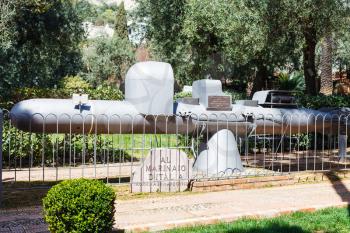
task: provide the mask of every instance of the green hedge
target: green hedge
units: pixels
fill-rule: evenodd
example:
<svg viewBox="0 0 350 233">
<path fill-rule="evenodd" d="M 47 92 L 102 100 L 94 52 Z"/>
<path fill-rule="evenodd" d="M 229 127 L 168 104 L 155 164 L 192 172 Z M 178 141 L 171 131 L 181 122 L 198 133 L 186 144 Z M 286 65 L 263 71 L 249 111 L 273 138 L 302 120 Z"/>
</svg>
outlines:
<svg viewBox="0 0 350 233">
<path fill-rule="evenodd" d="M 97 180 L 77 179 L 75 180 L 66 180 L 57 185 L 53 186 L 49 191 L 47 195 L 43 200 L 44 214 L 44 220 L 48 223 L 50 232 L 108 232 L 112 229 L 113 223 L 115 194 L 112 188 Z"/>
<path fill-rule="evenodd" d="M 327 96 L 321 95 L 315 96 L 303 95 L 299 95 L 297 99 L 299 106 L 301 106 L 307 108 L 317 109 L 325 107 L 350 107 L 350 97 L 348 96 L 335 95 Z"/>
<path fill-rule="evenodd" d="M 89 99 L 108 100 L 121 100 L 124 98 L 123 94 L 114 84 L 110 84 L 106 83 L 94 87 L 80 77 L 78 76 L 71 76 L 69 77 L 65 77 L 57 88 L 49 88 L 27 87 L 20 88 L 12 91 L 9 96 L 0 96 L 0 108 L 4 108 L 10 110 L 13 105 L 23 100 L 31 99 L 36 98 L 54 98 L 67 99 L 72 98 L 73 93 L 83 93 L 89 95 Z"/>
</svg>

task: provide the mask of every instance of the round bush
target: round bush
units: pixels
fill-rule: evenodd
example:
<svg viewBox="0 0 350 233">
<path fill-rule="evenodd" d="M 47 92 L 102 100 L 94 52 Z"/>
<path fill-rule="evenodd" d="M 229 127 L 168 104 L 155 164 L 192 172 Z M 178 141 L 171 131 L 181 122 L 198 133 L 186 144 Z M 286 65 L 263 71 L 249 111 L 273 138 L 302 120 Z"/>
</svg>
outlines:
<svg viewBox="0 0 350 233">
<path fill-rule="evenodd" d="M 44 214 L 45 221 L 48 223 L 50 232 L 107 232 L 111 230 L 113 225 L 114 208 L 115 194 L 112 188 L 97 180 L 77 179 L 64 181 L 52 187 L 49 191 L 47 195 L 43 200 Z"/>
</svg>

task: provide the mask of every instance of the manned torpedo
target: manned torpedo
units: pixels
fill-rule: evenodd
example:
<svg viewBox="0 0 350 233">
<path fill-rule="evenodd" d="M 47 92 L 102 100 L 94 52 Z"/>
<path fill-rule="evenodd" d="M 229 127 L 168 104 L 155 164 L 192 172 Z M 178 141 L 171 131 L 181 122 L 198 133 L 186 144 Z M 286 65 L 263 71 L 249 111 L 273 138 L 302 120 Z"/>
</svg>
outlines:
<svg viewBox="0 0 350 233">
<path fill-rule="evenodd" d="M 32 99 L 19 102 L 12 109 L 10 114 L 13 125 L 21 130 L 29 132 L 52 133 L 94 133 L 103 134 L 126 133 L 169 133 L 190 134 L 204 129 L 214 133 L 223 128 L 228 128 L 236 135 L 247 135 L 255 129 L 257 134 L 277 134 L 327 131 L 337 127 L 337 121 L 328 113 L 310 109 L 298 108 L 294 103 L 294 97 L 285 91 L 260 91 L 255 93 L 252 100 L 239 100 L 233 105 L 231 97 L 223 93 L 221 81 L 215 80 L 199 80 L 194 82 L 192 88 L 192 97 L 180 99 L 174 103 L 174 77 L 171 64 L 151 61 L 137 63 L 131 67 L 127 73 L 125 83 L 125 101 L 99 100 L 89 100 L 87 95 L 73 95 L 73 99 Z"/>
<path fill-rule="evenodd" d="M 10 114 L 12 124 L 22 131 L 40 133 L 110 134 L 172 134 L 195 135 L 206 133 L 208 138 L 196 155 L 196 160 L 193 169 L 209 173 L 217 174 L 228 170 L 235 171 L 242 171 L 243 169 L 236 141 L 237 137 L 247 138 L 251 133 L 277 135 L 318 132 L 329 134 L 338 130 L 339 125 L 344 126 L 343 122 L 333 117 L 330 113 L 310 109 L 298 108 L 294 102 L 294 98 L 289 92 L 281 91 L 261 91 L 255 93 L 252 100 L 237 100 L 233 105 L 231 96 L 223 94 L 221 81 L 215 80 L 199 80 L 192 83 L 192 97 L 184 98 L 174 101 L 174 76 L 171 64 L 151 61 L 134 64 L 127 72 L 125 83 L 125 101 L 119 101 L 89 100 L 87 95 L 73 95 L 73 99 L 33 99 L 20 102 L 13 107 Z"/>
</svg>

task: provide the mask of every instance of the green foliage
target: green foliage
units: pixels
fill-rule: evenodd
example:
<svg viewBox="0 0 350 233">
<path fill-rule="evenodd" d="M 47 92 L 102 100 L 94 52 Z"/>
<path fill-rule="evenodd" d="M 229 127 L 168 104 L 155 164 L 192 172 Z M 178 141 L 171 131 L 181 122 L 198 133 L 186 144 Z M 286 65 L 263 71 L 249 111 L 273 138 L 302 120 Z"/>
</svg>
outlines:
<svg viewBox="0 0 350 233">
<path fill-rule="evenodd" d="M 175 72 L 175 77 L 183 84 L 189 83 L 190 80 L 193 80 L 190 73 L 191 62 L 188 50 L 189 49 L 187 41 L 182 32 L 185 13 L 186 3 L 188 1 L 182 0 L 157 0 L 153 1 L 149 0 L 138 0 L 138 6 L 134 13 L 134 17 L 133 21 L 145 25 L 146 34 L 145 36 L 149 41 L 150 50 L 154 59 L 170 63 L 173 67 Z"/>
<path fill-rule="evenodd" d="M 33 134 L 22 132 L 16 129 L 12 126 L 10 126 L 9 121 L 5 121 L 3 127 L 3 166 L 13 167 L 15 160 L 21 158 L 23 164 L 38 165 L 42 165 L 41 156 L 44 149 L 43 145 L 46 145 L 45 150 L 47 154 L 47 161 L 43 161 L 49 163 L 52 161 L 52 157 L 53 147 L 49 145 L 53 145 L 54 138 L 46 135 L 38 134 Z M 11 164 L 8 163 L 11 162 Z"/>
<path fill-rule="evenodd" d="M 336 36 L 336 44 L 335 59 L 339 65 L 343 66 L 346 65 L 348 70 L 350 71 L 350 27 L 348 26 L 345 30 L 339 31 Z"/>
<path fill-rule="evenodd" d="M 162 50 L 158 53 L 163 55 L 170 63 L 172 59 L 175 59 L 176 54 L 174 54 L 177 49 L 178 44 L 181 40 L 179 32 L 182 30 L 186 1 L 182 0 L 158 0 L 154 1 L 145 1 L 141 2 L 140 7 L 142 7 L 141 11 L 145 11 L 145 13 L 140 13 L 141 17 L 148 16 L 148 26 L 149 34 L 150 38 L 154 41 L 154 45 L 160 50 Z"/>
<path fill-rule="evenodd" d="M 87 0 L 77 1 L 77 6 L 79 13 L 84 19 L 84 21 L 88 21 L 94 23 L 94 25 L 98 26 L 102 26 L 107 24 L 111 25 L 115 25 L 116 13 L 119 7 L 115 4 L 108 4 L 102 1 L 100 5 L 96 5 L 92 4 Z"/>
<path fill-rule="evenodd" d="M 242 92 L 237 92 L 231 89 L 228 89 L 224 91 L 224 94 L 228 95 L 232 97 L 232 102 L 233 104 L 235 100 L 240 100 L 245 99 L 248 97 Z M 174 100 L 175 100 L 187 97 L 192 97 L 192 93 L 190 92 L 179 92 L 174 95 Z"/>
<path fill-rule="evenodd" d="M 19 102 L 23 100 L 37 98 L 68 98 L 67 92 L 63 89 L 59 89 L 53 88 L 54 89 L 47 88 L 25 87 L 23 88 L 19 88 L 12 90 L 10 94 L 7 96 L 0 96 L 0 106 L 1 108 L 10 109 L 14 104 Z"/>
<path fill-rule="evenodd" d="M 327 96 L 319 95 L 315 96 L 303 95 L 299 95 L 297 99 L 299 106 L 305 107 L 308 108 L 317 109 L 325 107 L 349 107 L 350 105 L 350 98 L 346 96 L 335 95 Z"/>
<path fill-rule="evenodd" d="M 40 0 L 42 1 L 31 0 L 25 1 L 21 0 L 11 1 L 14 7 L 15 15 L 8 24 L 13 26 L 11 29 L 15 36 L 5 39 L 10 40 L 4 43 L 12 45 L 6 49 L 0 47 L 0 91 L 3 96 L 12 90 L 21 87 L 31 87 L 38 86 L 46 88 L 55 86 L 63 76 L 76 74 L 81 69 L 81 57 L 79 45 L 84 38 L 84 31 L 82 27 L 82 18 L 79 16 L 73 1 L 50 0 Z M 2 34 L 0 34 L 1 40 L 3 40 Z"/>
<path fill-rule="evenodd" d="M 0 2 L 0 56 L 2 56 L 5 51 L 11 46 L 14 35 L 13 20 L 15 13 L 14 7 L 10 0 L 4 0 Z"/>
<path fill-rule="evenodd" d="M 76 93 L 86 92 L 87 90 L 91 89 L 91 87 L 89 83 L 84 80 L 79 76 L 66 76 L 61 82 L 61 87 L 65 90 L 71 93 L 71 94 Z"/>
<path fill-rule="evenodd" d="M 89 81 L 94 86 L 103 84 L 106 80 L 113 81 L 122 80 L 126 72 L 131 65 L 135 61 L 134 49 L 128 39 L 123 39 L 119 37 L 115 36 L 111 38 L 100 38 L 92 41 L 90 46 L 85 49 L 83 58 L 85 66 L 82 75 L 85 79 Z"/>
<path fill-rule="evenodd" d="M 303 74 L 299 72 L 296 71 L 290 74 L 282 72 L 279 74 L 278 79 L 279 88 L 280 90 L 299 91 L 303 91 L 305 88 L 305 83 Z"/>
<path fill-rule="evenodd" d="M 68 98 L 72 96 L 72 94 L 77 93 L 83 93 L 88 94 L 90 99 L 107 100 L 121 100 L 124 98 L 123 94 L 120 90 L 115 87 L 112 86 L 105 83 L 102 84 L 97 86 L 96 88 L 92 88 L 92 87 L 89 83 L 78 76 L 68 76 L 63 79 L 62 84 L 61 82 L 62 89 L 60 89 L 61 93 Z"/>
<path fill-rule="evenodd" d="M 77 13 L 84 21 L 88 21 L 93 22 L 95 21 L 98 14 L 98 10 L 94 5 L 90 4 L 88 0 L 79 0 L 81 1 L 77 1 L 76 5 Z"/>
<path fill-rule="evenodd" d="M 319 1 L 299 1 L 285 0 L 284 3 L 286 5 L 288 10 L 284 13 L 285 23 L 280 26 L 298 32 L 298 36 L 302 38 L 303 54 L 303 65 L 306 87 L 306 91 L 308 94 L 315 95 L 319 92 L 319 87 L 317 78 L 316 59 L 316 49 L 317 43 L 321 41 L 324 37 L 340 30 L 344 30 L 344 25 L 348 25 L 349 15 L 349 7 L 346 1 L 331 0 Z"/>
<path fill-rule="evenodd" d="M 97 5 L 92 5 L 93 14 L 89 21 L 95 23 L 96 26 L 100 26 L 108 24 L 113 25 L 115 24 L 115 16 L 117 8 L 117 6 L 112 4 L 113 5 L 110 5 L 104 2 L 100 2 L 102 3 L 102 5 L 96 6 Z"/>
<path fill-rule="evenodd" d="M 179 92 L 174 95 L 174 100 L 175 100 L 187 97 L 192 97 L 192 93 L 190 92 Z"/>
<path fill-rule="evenodd" d="M 43 199 L 44 217 L 49 226 L 49 230 L 52 232 L 107 232 L 111 230 L 113 225 L 114 208 L 115 194 L 112 188 L 97 180 L 78 179 L 74 180 L 66 180 L 52 187 L 45 198 Z"/>
<path fill-rule="evenodd" d="M 124 2 L 121 2 L 117 9 L 115 23 L 115 35 L 116 35 L 121 38 L 126 39 L 128 39 L 128 35 L 127 20 L 127 14 L 124 6 Z"/>
<path fill-rule="evenodd" d="M 99 17 L 102 21 L 103 19 L 104 24 L 114 24 L 115 22 L 115 11 L 114 11 L 111 9 L 107 9 L 100 15 L 99 16 Z"/>
<path fill-rule="evenodd" d="M 110 85 L 103 84 L 96 87 L 98 88 L 95 89 L 91 89 L 87 92 L 89 95 L 91 99 L 108 100 L 121 100 L 124 98 L 123 94 L 119 89 L 111 87 Z"/>
<path fill-rule="evenodd" d="M 224 91 L 224 94 L 228 95 L 232 97 L 232 103 L 236 102 L 234 101 L 237 100 L 242 100 L 247 98 L 246 94 L 243 92 L 238 92 L 231 89 L 228 89 Z"/>
<path fill-rule="evenodd" d="M 301 68 L 300 59 L 304 54 L 304 75 L 307 79 L 307 90 L 310 94 L 310 84 L 315 91 L 316 89 L 315 47 L 327 31 L 344 31 L 344 27 L 349 19 L 347 8 L 342 1 L 297 1 L 285 0 L 281 1 L 263 0 L 255 0 L 245 1 L 241 0 L 227 1 L 211 0 L 198 1 L 194 0 L 184 1 L 163 1 L 139 0 L 138 15 L 140 20 L 147 23 L 147 37 L 151 43 L 151 50 L 154 57 L 161 60 L 169 62 L 173 65 L 177 79 L 183 84 L 189 84 L 194 80 L 203 78 L 209 74 L 215 79 L 230 79 L 235 78 L 249 80 L 254 80 L 256 90 L 263 88 L 268 77 L 272 75 L 275 68 L 283 68 L 287 64 L 297 69 Z"/>
<path fill-rule="evenodd" d="M 309 134 L 303 133 L 305 134 L 298 134 L 296 135 L 297 139 L 297 142 L 296 149 L 301 150 L 306 150 L 310 149 L 313 141 L 312 139 L 313 139 L 314 134 Z"/>
<path fill-rule="evenodd" d="M 71 98 L 74 93 L 81 93 L 88 94 L 90 99 L 113 100 L 122 100 L 124 97 L 122 92 L 117 88 L 112 86 L 105 83 L 101 84 L 94 88 L 88 83 L 78 76 L 66 76 L 60 84 L 59 88 L 50 89 L 46 88 L 20 88 L 13 91 L 8 99 L 3 102 L 0 102 L 0 108 L 10 109 L 14 104 L 19 102 L 23 100 L 37 98 L 57 98 L 64 99 Z"/>
<path fill-rule="evenodd" d="M 230 79 L 235 76 L 241 78 L 247 78 L 252 75 L 257 67 L 266 66 L 270 67 L 283 65 L 287 58 L 294 57 L 296 38 L 293 31 L 285 30 L 279 30 L 273 22 L 280 20 L 280 10 L 279 6 L 268 4 L 264 1 L 211 1 L 207 0 L 201 1 L 166 1 L 161 4 L 156 1 L 142 0 L 139 6 L 140 17 L 145 18 L 148 25 L 148 37 L 151 41 L 151 47 L 153 54 L 163 60 L 170 62 L 174 67 L 177 79 L 179 79 L 181 84 L 189 84 L 194 80 L 203 78 L 209 74 L 215 79 L 225 78 Z"/>
</svg>

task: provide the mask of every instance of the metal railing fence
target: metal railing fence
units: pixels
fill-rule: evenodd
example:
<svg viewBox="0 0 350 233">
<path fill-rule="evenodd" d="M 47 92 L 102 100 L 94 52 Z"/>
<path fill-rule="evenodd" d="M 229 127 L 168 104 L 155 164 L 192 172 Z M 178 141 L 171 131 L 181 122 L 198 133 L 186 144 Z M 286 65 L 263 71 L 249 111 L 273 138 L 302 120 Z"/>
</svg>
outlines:
<svg viewBox="0 0 350 233">
<path fill-rule="evenodd" d="M 167 149 L 186 153 L 188 161 L 196 162 L 202 150 L 208 149 L 210 140 L 219 130 L 228 129 L 233 133 L 244 169 L 240 170 L 230 169 L 214 172 L 192 169 L 190 180 L 230 178 L 249 176 L 271 175 L 307 171 L 347 170 L 350 166 L 348 152 L 348 115 L 334 115 L 330 118 L 323 115 L 263 115 L 246 117 L 243 122 L 240 116 L 229 115 L 173 116 L 142 116 L 132 117 L 131 122 L 139 122 L 134 124 L 123 124 L 121 119 L 118 124 L 105 116 L 94 116 L 86 117 L 77 129 L 71 130 L 79 124 L 73 119 L 65 120 L 66 127 L 70 128 L 70 132 L 62 132 L 60 120 L 62 116 L 41 116 L 43 124 L 37 127 L 40 122 L 34 119 L 36 125 L 35 132 L 27 132 L 19 130 L 21 122 L 4 109 L 2 125 L 0 120 L 0 124 L 3 128 L 2 150 L 0 168 L 3 182 L 24 182 L 31 183 L 56 181 L 81 177 L 103 179 L 111 183 L 129 183 L 134 173 L 155 150 Z M 101 117 L 105 118 L 102 125 L 103 129 L 97 129 L 97 122 Z M 50 117 L 54 117 L 57 125 L 51 123 L 46 125 L 47 121 Z M 216 150 L 230 151 L 234 144 Z M 122 119 L 126 116 L 115 116 L 115 118 Z M 56 132 L 46 132 L 57 128 Z"/>
</svg>

